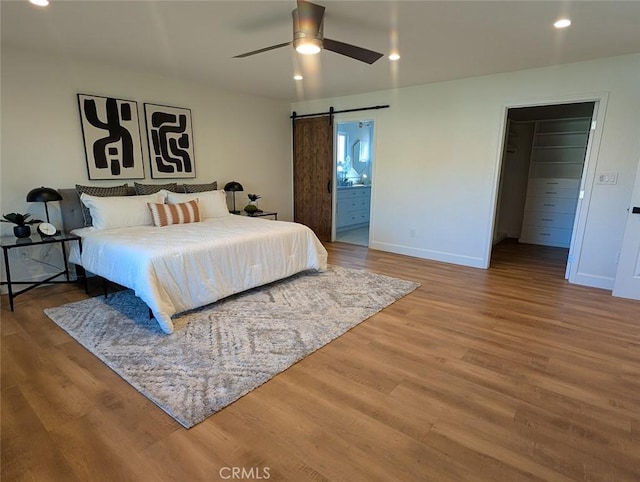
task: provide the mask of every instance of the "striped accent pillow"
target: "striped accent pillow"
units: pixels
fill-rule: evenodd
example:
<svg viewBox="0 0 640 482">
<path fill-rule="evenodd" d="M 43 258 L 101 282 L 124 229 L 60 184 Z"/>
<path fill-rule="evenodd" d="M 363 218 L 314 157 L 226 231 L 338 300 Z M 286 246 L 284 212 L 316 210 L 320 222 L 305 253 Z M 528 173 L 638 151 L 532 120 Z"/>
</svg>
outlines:
<svg viewBox="0 0 640 482">
<path fill-rule="evenodd" d="M 200 222 L 201 218 L 199 209 L 198 200 L 195 199 L 188 202 L 176 204 L 167 204 L 147 203 L 152 216 L 154 226 L 166 226 L 176 224 L 182 224 Z"/>
</svg>

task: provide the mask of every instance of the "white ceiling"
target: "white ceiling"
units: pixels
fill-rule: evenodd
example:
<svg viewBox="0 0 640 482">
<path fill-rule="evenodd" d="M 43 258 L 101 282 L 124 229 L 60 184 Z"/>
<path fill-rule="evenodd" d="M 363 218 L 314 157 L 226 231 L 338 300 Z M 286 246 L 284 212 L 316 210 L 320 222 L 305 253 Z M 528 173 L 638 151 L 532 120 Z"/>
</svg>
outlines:
<svg viewBox="0 0 640 482">
<path fill-rule="evenodd" d="M 41 51 L 72 58 L 98 61 L 202 82 L 229 90 L 291 101 L 347 95 L 500 72 L 512 71 L 640 52 L 640 1 L 338 1 L 316 0 L 326 7 L 324 33 L 326 37 L 382 52 L 386 55 L 372 66 L 326 51 L 317 56 L 303 58 L 287 47 L 242 59 L 233 59 L 233 55 L 292 40 L 291 11 L 295 6 L 295 1 L 74 1 L 52 0 L 50 6 L 44 9 L 33 6 L 25 0 L 1 0 L 1 44 Z M 551 23 L 561 16 L 570 16 L 574 24 L 566 30 L 555 30 Z M 386 56 L 396 45 L 403 58 L 394 64 Z M 300 70 L 306 79 L 294 82 L 292 75 Z"/>
</svg>

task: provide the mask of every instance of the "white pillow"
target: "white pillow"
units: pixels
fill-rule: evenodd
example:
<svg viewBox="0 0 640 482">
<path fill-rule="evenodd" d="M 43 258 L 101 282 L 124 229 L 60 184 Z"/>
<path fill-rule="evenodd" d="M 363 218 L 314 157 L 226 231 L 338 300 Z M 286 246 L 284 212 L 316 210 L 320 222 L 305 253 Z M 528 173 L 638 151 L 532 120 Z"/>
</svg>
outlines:
<svg viewBox="0 0 640 482">
<path fill-rule="evenodd" d="M 167 191 L 163 191 L 167 197 L 168 204 L 177 204 L 187 202 L 198 198 L 201 219 L 216 218 L 230 215 L 226 201 L 226 196 L 225 191 L 221 190 L 210 191 L 195 193 L 176 193 Z"/>
<path fill-rule="evenodd" d="M 136 226 L 153 225 L 153 219 L 146 203 L 164 203 L 166 199 L 165 190 L 160 192 L 148 195 L 130 196 L 97 197 L 83 193 L 80 198 L 83 204 L 89 208 L 93 222 L 93 226 L 97 229 L 106 229 Z"/>
</svg>

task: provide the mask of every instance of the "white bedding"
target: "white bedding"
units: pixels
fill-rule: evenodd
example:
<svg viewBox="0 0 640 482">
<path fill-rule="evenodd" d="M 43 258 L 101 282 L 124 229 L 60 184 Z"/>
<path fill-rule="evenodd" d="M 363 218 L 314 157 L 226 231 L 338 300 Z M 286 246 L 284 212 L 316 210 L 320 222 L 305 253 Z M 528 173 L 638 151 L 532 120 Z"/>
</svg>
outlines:
<svg viewBox="0 0 640 482">
<path fill-rule="evenodd" d="M 229 215 L 197 223 L 173 225 L 164 227 L 142 226 L 101 230 L 86 228 L 73 231 L 82 237 L 82 252 L 81 259 L 77 250 L 71 253 L 69 261 L 83 266 L 86 270 L 133 290 L 150 308 L 163 331 L 171 334 L 174 329 L 171 317 L 175 314 L 211 303 L 230 295 L 295 274 L 308 269 L 325 270 L 327 265 L 327 252 L 315 235 L 308 227 L 295 223 Z"/>
</svg>

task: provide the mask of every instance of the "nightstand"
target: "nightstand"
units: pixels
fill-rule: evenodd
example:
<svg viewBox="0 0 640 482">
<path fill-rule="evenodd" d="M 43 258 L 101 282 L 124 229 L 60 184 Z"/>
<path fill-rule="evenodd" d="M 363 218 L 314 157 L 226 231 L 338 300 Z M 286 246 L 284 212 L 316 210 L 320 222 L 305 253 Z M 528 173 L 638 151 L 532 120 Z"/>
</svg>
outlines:
<svg viewBox="0 0 640 482">
<path fill-rule="evenodd" d="M 260 217 L 273 216 L 274 220 L 278 220 L 277 219 L 278 212 L 272 212 L 266 211 L 258 212 L 251 214 L 246 213 L 245 211 L 240 211 L 239 215 L 250 217 Z"/>
<path fill-rule="evenodd" d="M 17 238 L 13 236 L 4 236 L 0 238 L 4 257 L 6 281 L 0 282 L 0 285 L 7 285 L 11 312 L 14 311 L 14 298 L 21 294 L 41 285 L 49 283 L 68 283 L 72 282 L 69 275 L 67 247 L 65 243 L 77 241 L 80 249 L 82 251 L 81 237 L 69 233 L 61 232 L 53 236 L 42 236 L 38 234 L 32 234 L 32 236 L 27 238 Z M 11 269 L 9 259 L 9 250 L 16 248 L 22 248 L 29 249 L 35 246 L 47 244 L 59 244 L 62 250 L 64 266 L 63 270 L 40 281 L 26 280 L 28 281 L 15 281 L 11 279 Z M 13 289 L 14 285 L 30 285 L 27 287 L 15 293 Z M 64 275 L 67 280 L 54 280 L 57 278 Z"/>
</svg>

